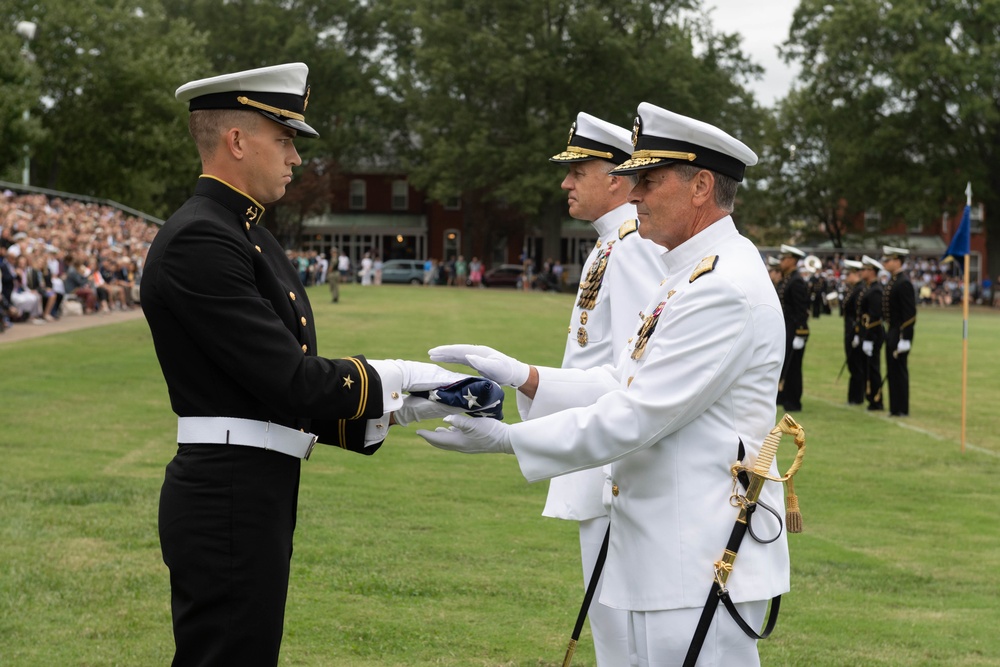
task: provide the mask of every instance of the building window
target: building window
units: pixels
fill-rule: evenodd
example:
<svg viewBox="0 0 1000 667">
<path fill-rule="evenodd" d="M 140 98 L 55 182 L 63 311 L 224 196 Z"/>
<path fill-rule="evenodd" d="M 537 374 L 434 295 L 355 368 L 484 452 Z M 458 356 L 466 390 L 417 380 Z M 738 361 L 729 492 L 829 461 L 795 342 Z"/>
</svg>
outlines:
<svg viewBox="0 0 1000 667">
<path fill-rule="evenodd" d="M 366 207 L 366 181 L 359 179 L 355 179 L 350 182 L 349 208 L 352 210 L 364 210 Z"/>
<path fill-rule="evenodd" d="M 984 220 L 984 208 L 982 204 L 977 205 L 972 205 L 970 208 L 970 233 L 982 233 L 984 228 L 983 226 Z"/>
<path fill-rule="evenodd" d="M 881 214 L 877 211 L 869 209 L 865 211 L 864 220 L 866 232 L 875 232 L 880 230 Z"/>
<path fill-rule="evenodd" d="M 448 197 L 444 202 L 443 207 L 446 210 L 460 210 L 461 206 L 461 198 L 457 196 L 452 197 Z"/>
<path fill-rule="evenodd" d="M 392 201 L 391 205 L 393 210 L 407 210 L 409 205 L 408 200 L 409 189 L 407 180 L 396 180 L 392 182 Z"/>
</svg>

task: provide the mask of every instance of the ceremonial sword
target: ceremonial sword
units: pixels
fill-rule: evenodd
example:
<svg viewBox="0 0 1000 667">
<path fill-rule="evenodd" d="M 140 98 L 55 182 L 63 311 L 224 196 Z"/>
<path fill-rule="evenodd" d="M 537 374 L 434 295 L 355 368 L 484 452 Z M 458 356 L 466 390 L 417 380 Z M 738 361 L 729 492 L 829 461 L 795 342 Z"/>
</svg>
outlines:
<svg viewBox="0 0 1000 667">
<path fill-rule="evenodd" d="M 739 461 L 730 468 L 734 479 L 734 491 L 731 501 L 741 508 L 721 559 L 715 563 L 715 577 L 704 608 L 684 662 L 684 667 L 694 667 L 719 603 L 721 600 L 742 630 L 754 638 L 766 638 L 774 627 L 780 602 L 780 595 L 772 599 L 771 612 L 764 631 L 759 635 L 740 618 L 729 596 L 726 584 L 731 573 L 741 543 L 749 528 L 750 518 L 756 509 L 764 482 L 768 480 L 780 482 L 787 481 L 796 473 L 801 465 L 805 441 L 804 431 L 791 416 L 786 414 L 771 431 L 765 439 L 752 469 L 746 468 Z M 783 433 L 794 435 L 798 450 L 795 460 L 784 477 L 778 478 L 770 477 L 769 472 Z M 743 483 L 746 491 L 741 495 L 737 489 Z"/>
</svg>

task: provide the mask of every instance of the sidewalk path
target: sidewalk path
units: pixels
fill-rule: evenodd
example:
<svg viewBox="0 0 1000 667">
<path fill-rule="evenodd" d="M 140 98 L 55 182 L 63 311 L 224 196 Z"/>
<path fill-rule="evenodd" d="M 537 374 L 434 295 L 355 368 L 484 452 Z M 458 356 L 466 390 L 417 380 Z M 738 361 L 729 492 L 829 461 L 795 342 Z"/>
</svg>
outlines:
<svg viewBox="0 0 1000 667">
<path fill-rule="evenodd" d="M 96 314 L 71 316 L 65 315 L 57 320 L 43 324 L 33 324 L 29 322 L 14 323 L 12 327 L 0 334 L 0 344 L 30 339 L 53 334 L 118 323 L 143 318 L 143 311 L 138 307 L 132 310 L 122 311 L 114 311 L 107 314 Z"/>
</svg>

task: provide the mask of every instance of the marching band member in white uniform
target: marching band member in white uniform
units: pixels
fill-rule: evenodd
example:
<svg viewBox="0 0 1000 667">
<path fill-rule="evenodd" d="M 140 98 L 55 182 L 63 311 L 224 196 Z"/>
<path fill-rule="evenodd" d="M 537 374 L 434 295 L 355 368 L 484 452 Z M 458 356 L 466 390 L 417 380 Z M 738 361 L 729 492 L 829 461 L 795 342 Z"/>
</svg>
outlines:
<svg viewBox="0 0 1000 667">
<path fill-rule="evenodd" d="M 460 345 L 434 349 L 435 360 L 465 362 L 496 381 L 519 387 L 519 403 L 543 407 L 549 415 L 511 425 L 496 421 L 449 417 L 451 428 L 417 432 L 437 447 L 471 453 L 500 452 L 515 454 L 526 480 L 534 481 L 609 464 L 603 500 L 610 513 L 611 536 L 600 603 L 628 612 L 629 664 L 640 667 L 670 667 L 682 664 L 714 577 L 714 564 L 724 549 L 739 510 L 729 503 L 734 484 L 729 469 L 743 451 L 747 465 L 753 462 L 776 419 L 774 400 L 784 354 L 784 322 L 778 298 L 756 247 L 738 233 L 730 215 L 738 183 L 757 157 L 746 145 L 712 126 L 643 102 L 638 109 L 632 158 L 611 173 L 640 175 L 628 199 L 637 206 L 641 235 L 669 249 L 663 256 L 667 277 L 644 312 L 644 319 L 615 365 L 583 370 L 532 367 L 485 347 Z M 757 536 L 778 538 L 768 544 L 745 539 L 728 581 L 729 592 L 744 620 L 760 628 L 769 599 L 789 590 L 788 542 L 777 521 L 760 511 L 753 522 Z M 756 647 L 721 607 L 717 611 L 697 665 L 760 665 Z M 779 483 L 766 483 L 759 499 L 783 516 L 784 504 Z"/>
<path fill-rule="evenodd" d="M 639 236 L 635 207 L 626 200 L 633 183 L 631 177 L 610 175 L 610 170 L 631 158 L 631 132 L 582 112 L 571 127 L 566 150 L 549 159 L 567 166 L 568 172 L 560 187 L 567 191 L 569 214 L 576 219 L 591 222 L 600 236 L 583 267 L 569 326 L 562 367 L 582 369 L 613 364 L 640 323 L 639 315 L 665 275 L 661 256 L 665 249 Z M 602 497 L 606 474 L 598 467 L 552 478 L 543 516 L 579 522 L 580 544 L 584 586 L 587 590 L 610 521 Z M 617 667 L 627 660 L 626 613 L 600 604 L 600 577 L 588 613 L 598 667 Z M 521 419 L 531 419 L 550 414 L 543 405 L 535 402 Z"/>
</svg>

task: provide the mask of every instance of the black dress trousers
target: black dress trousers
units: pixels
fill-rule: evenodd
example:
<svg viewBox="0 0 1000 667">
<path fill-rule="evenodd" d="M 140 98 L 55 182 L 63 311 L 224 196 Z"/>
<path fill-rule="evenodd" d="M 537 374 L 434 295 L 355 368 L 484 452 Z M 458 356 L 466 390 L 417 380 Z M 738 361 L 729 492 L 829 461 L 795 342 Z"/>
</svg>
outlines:
<svg viewBox="0 0 1000 667">
<path fill-rule="evenodd" d="M 171 602 L 176 650 L 172 667 L 202 667 L 232 665 L 248 667 L 277 665 L 280 646 L 291 556 L 301 461 L 285 454 L 245 446 L 182 444 L 173 460 L 168 464 L 160 498 L 159 529 L 163 558 L 170 571 Z"/>
</svg>

